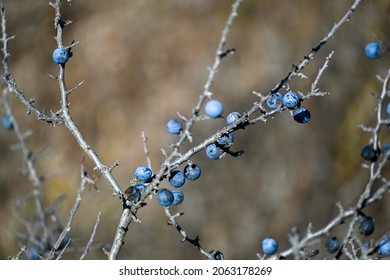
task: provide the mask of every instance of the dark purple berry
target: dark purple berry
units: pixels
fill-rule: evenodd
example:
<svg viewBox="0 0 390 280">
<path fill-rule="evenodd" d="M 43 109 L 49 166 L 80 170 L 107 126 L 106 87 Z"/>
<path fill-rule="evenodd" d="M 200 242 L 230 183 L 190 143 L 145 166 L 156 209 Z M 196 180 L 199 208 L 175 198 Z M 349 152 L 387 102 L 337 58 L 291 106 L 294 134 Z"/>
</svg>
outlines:
<svg viewBox="0 0 390 280">
<path fill-rule="evenodd" d="M 377 150 L 374 150 L 374 148 L 372 144 L 366 144 L 361 150 L 361 154 L 362 158 L 368 161 L 374 162 L 377 161 L 379 153 L 381 153 Z"/>
<path fill-rule="evenodd" d="M 359 231 L 362 235 L 367 236 L 371 235 L 374 231 L 375 228 L 373 219 L 369 217 L 370 218 L 365 218 L 359 225 Z"/>
<path fill-rule="evenodd" d="M 218 250 L 211 250 L 209 253 L 211 256 L 213 260 L 224 260 L 224 256 L 222 252 Z"/>
<path fill-rule="evenodd" d="M 293 118 L 296 122 L 303 124 L 309 122 L 310 118 L 311 118 L 311 114 L 309 110 L 304 107 L 300 107 L 296 109 L 292 112 Z"/>
<path fill-rule="evenodd" d="M 334 236 L 332 237 L 330 237 L 326 242 L 325 246 L 328 253 L 332 254 L 338 251 L 340 247 L 340 242 L 338 238 Z"/>
</svg>

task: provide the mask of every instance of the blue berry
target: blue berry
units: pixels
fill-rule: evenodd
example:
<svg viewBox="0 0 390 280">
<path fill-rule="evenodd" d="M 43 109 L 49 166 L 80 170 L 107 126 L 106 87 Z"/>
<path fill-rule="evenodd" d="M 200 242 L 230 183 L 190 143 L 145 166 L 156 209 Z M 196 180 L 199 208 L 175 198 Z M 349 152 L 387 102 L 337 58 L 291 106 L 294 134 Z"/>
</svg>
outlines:
<svg viewBox="0 0 390 280">
<path fill-rule="evenodd" d="M 2 120 L 2 125 L 5 129 L 10 130 L 12 130 L 14 128 L 13 124 L 10 119 L 8 115 L 4 114 L 2 117 L 1 122 Z"/>
<path fill-rule="evenodd" d="M 65 236 L 61 242 L 59 247 L 58 249 L 60 250 L 64 248 L 65 248 L 66 244 L 67 246 L 70 241 L 70 237 L 69 236 Z"/>
<path fill-rule="evenodd" d="M 388 103 L 386 107 L 386 111 L 389 116 L 390 116 L 390 103 Z"/>
<path fill-rule="evenodd" d="M 157 194 L 157 198 L 158 202 L 161 206 L 167 207 L 171 205 L 173 205 L 172 204 L 174 200 L 174 196 L 172 192 L 170 190 L 163 188 L 162 190 L 161 188 Z"/>
<path fill-rule="evenodd" d="M 180 171 L 179 170 L 175 170 L 170 173 L 169 180 L 170 183 L 173 187 L 178 188 L 183 186 L 185 182 L 185 178 L 184 174 Z"/>
<path fill-rule="evenodd" d="M 137 184 L 133 187 L 137 189 L 142 193 L 143 191 L 144 193 L 147 187 L 145 184 Z"/>
<path fill-rule="evenodd" d="M 385 236 L 381 237 L 381 238 L 378 243 L 379 247 L 379 253 L 383 255 L 390 255 L 390 235 L 388 232 Z"/>
<path fill-rule="evenodd" d="M 271 94 L 269 98 L 268 98 L 266 102 L 269 108 L 272 109 L 276 109 L 282 104 L 282 100 L 283 96 L 280 92 L 276 92 L 278 93 Z"/>
<path fill-rule="evenodd" d="M 139 181 L 145 181 L 149 180 L 152 176 L 152 171 L 149 167 L 145 166 L 142 165 L 135 168 L 134 173 L 135 178 Z"/>
<path fill-rule="evenodd" d="M 368 161 L 374 162 L 377 161 L 379 153 L 379 152 L 374 150 L 374 148 L 372 144 L 366 144 L 361 150 L 361 154 L 362 158 Z"/>
<path fill-rule="evenodd" d="M 58 48 L 54 50 L 53 53 L 52 58 L 53 56 L 53 61 L 57 64 L 63 64 L 67 62 L 69 58 L 69 51 L 67 49 L 63 48 Z"/>
<path fill-rule="evenodd" d="M 261 244 L 262 250 L 264 253 L 269 255 L 273 254 L 277 251 L 278 247 L 278 242 L 274 239 L 270 237 L 268 237 L 263 240 Z"/>
<path fill-rule="evenodd" d="M 283 104 L 289 109 L 293 109 L 295 107 L 299 105 L 300 101 L 300 99 L 297 93 L 293 92 L 288 92 L 283 96 L 282 100 Z"/>
<path fill-rule="evenodd" d="M 219 159 L 222 154 L 223 154 L 223 150 L 215 144 L 211 144 L 206 147 L 206 156 L 211 159 L 215 160 Z"/>
<path fill-rule="evenodd" d="M 178 190 L 174 190 L 170 191 L 172 192 L 174 198 L 174 202 L 173 200 L 172 205 L 178 205 L 182 203 L 184 199 L 184 195 L 182 191 Z"/>
<path fill-rule="evenodd" d="M 29 250 L 27 253 L 27 259 L 30 260 L 39 260 L 40 258 L 38 254 L 35 250 Z"/>
<path fill-rule="evenodd" d="M 385 241 L 387 242 L 382 242 L 380 245 L 379 249 L 379 253 L 382 255 L 390 255 L 390 240 Z"/>
<path fill-rule="evenodd" d="M 384 145 L 383 143 L 382 149 L 383 155 L 386 156 L 387 160 L 390 160 L 390 143 L 385 143 Z"/>
<path fill-rule="evenodd" d="M 168 121 L 166 125 L 166 129 L 169 133 L 174 134 L 180 134 L 180 133 L 182 130 L 182 125 L 178 119 L 172 119 Z"/>
<path fill-rule="evenodd" d="M 359 231 L 362 235 L 367 236 L 371 235 L 374 231 L 375 228 L 374 223 L 372 218 L 366 218 L 360 223 L 359 227 Z"/>
<path fill-rule="evenodd" d="M 328 253 L 332 254 L 338 251 L 340 247 L 340 242 L 338 238 L 334 236 L 332 237 L 331 237 L 326 241 L 325 246 Z"/>
<path fill-rule="evenodd" d="M 365 53 L 367 57 L 371 59 L 375 59 L 380 57 L 382 51 L 382 47 L 380 43 L 376 42 L 371 42 L 367 44 L 365 48 Z"/>
<path fill-rule="evenodd" d="M 231 112 L 231 114 L 230 112 L 226 118 L 227 125 L 231 125 L 238 119 L 242 117 L 241 113 L 237 112 Z"/>
<path fill-rule="evenodd" d="M 207 102 L 205 106 L 205 114 L 211 118 L 217 118 L 221 116 L 223 114 L 224 108 L 223 104 L 220 101 L 216 100 L 211 100 Z"/>
<path fill-rule="evenodd" d="M 297 122 L 303 124 L 309 122 L 309 121 L 311 117 L 310 111 L 304 107 L 299 107 L 293 111 L 293 119 Z"/>
<path fill-rule="evenodd" d="M 187 179 L 192 180 L 196 180 L 200 177 L 201 173 L 201 170 L 199 166 L 195 164 L 190 164 L 192 165 L 187 165 L 184 169 L 184 174 Z"/>
<path fill-rule="evenodd" d="M 219 145 L 223 146 L 224 147 L 228 147 L 232 145 L 234 141 L 233 133 L 229 133 L 228 135 L 224 135 L 217 141 Z"/>
</svg>

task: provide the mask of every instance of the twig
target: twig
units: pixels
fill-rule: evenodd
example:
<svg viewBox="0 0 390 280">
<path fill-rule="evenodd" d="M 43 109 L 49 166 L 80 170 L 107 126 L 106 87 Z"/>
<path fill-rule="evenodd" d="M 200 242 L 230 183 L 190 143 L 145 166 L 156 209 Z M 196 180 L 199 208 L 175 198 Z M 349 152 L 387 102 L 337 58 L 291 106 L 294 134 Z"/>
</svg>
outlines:
<svg viewBox="0 0 390 280">
<path fill-rule="evenodd" d="M 96 236 L 97 229 L 100 223 L 101 216 L 101 212 L 99 212 L 98 216 L 93 229 L 92 233 L 85 249 L 80 259 L 81 260 L 85 259 L 85 258 L 88 254 L 93 242 L 94 238 L 95 234 Z"/>
<path fill-rule="evenodd" d="M 43 120 L 50 124 L 54 126 L 62 124 L 64 120 L 59 116 L 55 114 L 48 115 L 44 113 L 44 111 L 40 110 L 33 105 L 34 99 L 28 100 L 25 96 L 22 90 L 18 89 L 16 82 L 12 76 L 9 67 L 8 62 L 10 55 L 8 51 L 8 41 L 14 39 L 15 36 L 8 37 L 7 33 L 6 24 L 6 12 L 2 0 L 0 0 L 0 10 L 1 16 L 2 34 L 1 38 L 3 58 L 2 62 L 4 71 L 4 76 L 3 78 L 5 81 L 9 92 L 14 94 L 26 107 L 28 111 L 26 112 L 29 114 L 32 112 L 37 116 L 38 120 Z"/>
<path fill-rule="evenodd" d="M 143 142 L 143 146 L 144 152 L 147 162 L 149 168 L 152 169 L 152 162 L 148 149 L 147 144 L 147 140 L 148 140 L 146 136 L 145 135 L 144 131 L 142 131 L 141 136 L 141 138 Z"/>
<path fill-rule="evenodd" d="M 103 164 L 98 155 L 95 151 L 87 142 L 84 138 L 81 132 L 77 127 L 72 118 L 70 114 L 70 111 L 68 99 L 68 94 L 71 92 L 66 88 L 65 81 L 65 68 L 63 65 L 59 65 L 59 69 L 58 82 L 60 91 L 61 99 L 61 115 L 67 128 L 75 138 L 81 148 L 96 165 L 95 169 L 99 171 L 106 179 L 108 181 L 114 192 L 113 194 L 123 200 L 123 192 L 120 187 L 116 180 L 112 174 L 112 170 L 107 166 Z M 56 0 L 55 3 L 51 3 L 51 4 L 55 10 L 55 26 L 57 33 L 55 39 L 59 48 L 63 46 L 62 38 L 63 29 L 68 23 L 66 24 L 62 21 L 60 8 L 61 8 L 60 0 Z"/>
<path fill-rule="evenodd" d="M 183 237 L 182 242 L 187 242 L 194 246 L 200 253 L 204 255 L 209 259 L 213 259 L 212 255 L 204 250 L 200 244 L 200 240 L 198 236 L 194 238 L 189 237 L 184 229 L 178 224 L 177 219 L 179 217 L 183 215 L 185 213 L 178 213 L 174 215 L 171 214 L 170 211 L 169 207 L 164 207 L 164 210 L 166 215 L 169 219 L 169 224 L 176 228 L 179 233 Z"/>
<path fill-rule="evenodd" d="M 174 168 L 171 167 L 176 167 L 176 163 L 172 164 L 172 161 L 176 162 L 178 157 L 179 157 L 181 164 L 186 156 L 179 154 L 178 149 L 191 133 L 190 132 L 193 125 L 199 119 L 198 116 L 200 109 L 203 104 L 206 97 L 210 97 L 211 94 L 209 90 L 213 82 L 221 61 L 224 47 L 234 19 L 237 15 L 237 11 L 243 0 L 236 0 L 232 6 L 232 9 L 224 28 L 219 44 L 217 48 L 214 63 L 210 69 L 208 78 L 204 88 L 203 94 L 200 95 L 198 102 L 193 111 L 192 117 L 186 122 L 186 126 L 184 132 L 180 135 L 179 139 L 173 146 L 173 151 L 169 154 L 164 151 L 165 159 L 161 165 L 160 170 L 157 171 L 153 180 L 148 186 L 144 198 L 131 208 L 124 207 L 116 232 L 112 246 L 109 253 L 109 259 L 117 259 L 118 256 L 130 223 L 134 220 L 135 214 L 143 205 L 143 201 L 153 192 L 156 190 L 160 182 L 166 177 L 168 172 Z M 199 150 L 203 149 L 205 146 L 204 144 Z"/>
<path fill-rule="evenodd" d="M 42 233 L 44 239 L 48 239 L 50 234 L 46 222 L 43 207 L 43 192 L 42 179 L 37 173 L 35 166 L 34 157 L 32 151 L 28 148 L 25 140 L 26 138 L 26 133 L 23 133 L 20 128 L 17 120 L 13 113 L 11 108 L 8 102 L 8 95 L 9 93 L 7 87 L 3 91 L 2 101 L 5 111 L 11 122 L 13 126 L 13 130 L 18 140 L 18 145 L 22 153 L 25 167 L 24 173 L 23 175 L 31 182 L 32 186 L 32 194 L 34 199 L 35 207 L 35 212 L 38 218 L 39 223 Z M 27 228 L 30 221 L 25 221 L 24 223 Z"/>
<path fill-rule="evenodd" d="M 47 258 L 48 260 L 53 259 L 58 249 L 61 245 L 64 239 L 68 233 L 71 229 L 73 222 L 75 216 L 81 202 L 83 193 L 87 186 L 88 185 L 95 185 L 97 181 L 90 178 L 89 178 L 83 164 L 81 164 L 80 172 L 81 174 L 81 181 L 79 189 L 76 197 L 72 207 L 69 212 L 69 217 L 67 222 L 63 230 L 60 234 L 52 249 L 49 254 Z"/>
<path fill-rule="evenodd" d="M 347 245 L 354 240 L 353 239 L 355 226 L 359 219 L 359 211 L 376 202 L 382 198 L 384 194 L 390 191 L 390 181 L 383 177 L 382 172 L 383 169 L 388 163 L 387 155 L 384 155 L 381 161 L 369 163 L 369 177 L 364 189 L 358 200 L 354 206 L 346 210 L 340 208 L 340 213 L 335 217 L 326 225 L 320 229 L 314 232 L 309 232 L 291 247 L 274 256 L 273 256 L 268 259 L 274 259 L 283 258 L 292 255 L 296 252 L 301 250 L 311 242 L 325 235 L 328 235 L 331 230 L 348 219 L 350 219 L 347 231 L 341 245 L 343 253 L 349 258 L 354 258 L 353 251 L 352 254 L 347 250 Z M 383 102 L 387 95 L 390 77 L 390 68 L 383 82 L 382 92 L 376 107 L 376 126 L 370 131 L 372 134 L 374 139 L 373 143 L 377 148 L 379 145 L 379 137 L 380 127 L 382 123 L 382 117 L 381 117 Z M 373 194 L 372 192 L 373 186 L 378 181 L 383 182 Z"/>
<path fill-rule="evenodd" d="M 343 243 L 345 245 L 351 240 L 353 233 L 355 225 L 358 222 L 359 214 L 357 210 L 363 209 L 366 205 L 368 200 L 371 196 L 372 189 L 375 183 L 382 178 L 382 171 L 388 160 L 386 154 L 382 160 L 378 163 L 374 161 L 370 163 L 369 170 L 369 178 L 364 190 L 359 199 L 357 203 L 355 208 L 356 210 L 352 219 L 349 224 L 347 233 L 344 238 Z M 376 124 L 374 129 L 372 130 L 373 146 L 374 151 L 378 151 L 379 147 L 379 134 L 381 129 L 382 115 L 382 109 L 383 103 L 388 93 L 388 89 L 390 77 L 390 69 L 388 69 L 387 75 L 383 82 L 382 91 L 377 103 L 376 110 Z M 344 253 L 346 253 L 346 249 L 344 249 Z"/>
</svg>

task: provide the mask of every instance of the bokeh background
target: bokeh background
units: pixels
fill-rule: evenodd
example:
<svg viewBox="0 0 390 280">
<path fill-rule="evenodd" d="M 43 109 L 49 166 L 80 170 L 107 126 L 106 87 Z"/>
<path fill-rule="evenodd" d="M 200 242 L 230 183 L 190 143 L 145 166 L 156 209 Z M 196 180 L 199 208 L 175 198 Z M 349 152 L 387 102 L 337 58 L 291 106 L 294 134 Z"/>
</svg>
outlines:
<svg viewBox="0 0 390 280">
<path fill-rule="evenodd" d="M 349 21 L 321 51 L 305 70 L 308 80 L 296 79 L 289 84 L 296 91 L 307 92 L 313 79 L 331 51 L 335 50 L 334 56 L 320 83 L 320 89 L 332 94 L 304 101 L 312 114 L 312 120 L 306 126 L 295 123 L 286 111 L 265 124 L 261 123 L 235 133 L 234 149 L 246 151 L 241 157 L 210 161 L 202 152 L 194 156 L 193 161 L 202 167 L 202 178 L 184 185 L 185 202 L 176 209 L 185 213 L 178 221 L 191 237 L 198 235 L 205 250 L 220 249 L 227 259 L 256 259 L 262 238 L 272 236 L 279 240 L 281 249 L 287 248 L 289 230 L 295 226 L 303 232 L 310 222 L 315 230 L 326 224 L 338 211 L 335 203 L 340 202 L 346 207 L 353 205 L 367 182 L 367 172 L 361 168 L 360 148 L 370 140 L 368 135 L 356 126 L 360 123 L 373 124 L 375 101 L 369 91 L 380 92 L 381 86 L 375 75 L 385 75 L 390 64 L 389 53 L 378 60 L 368 60 L 363 53 L 365 44 L 378 38 L 390 47 L 390 2 L 386 0 L 364 1 Z M 165 131 L 165 122 L 179 112 L 189 115 L 203 89 L 218 42 L 233 1 L 211 0 L 164 1 L 86 0 L 63 4 L 64 18 L 75 21 L 64 33 L 65 44 L 75 40 L 80 42 L 73 50 L 74 55 L 66 65 L 67 86 L 71 87 L 84 80 L 84 85 L 70 96 L 71 113 L 84 136 L 107 165 L 119 159 L 120 165 L 113 173 L 124 190 L 129 185 L 134 167 L 146 163 L 140 136 L 145 131 L 155 171 L 163 159 L 161 148 L 167 148 L 176 138 Z M 306 55 L 342 16 L 353 1 L 268 0 L 260 1 L 246 0 L 241 7 L 228 39 L 227 48 L 236 48 L 236 54 L 224 59 L 211 90 L 216 98 L 224 103 L 226 111 L 247 111 L 256 99 L 251 91 L 268 92 Z M 53 8 L 46 1 L 5 1 L 8 18 L 8 34 L 17 36 L 9 45 L 11 54 L 10 67 L 19 87 L 30 98 L 35 98 L 38 108 L 56 111 L 59 107 L 59 92 L 56 82 L 46 74 L 56 74 L 58 69 L 50 57 L 54 48 Z M 26 113 L 26 109 L 15 98 L 9 98 L 23 130 L 31 129 L 34 134 L 28 140 L 29 147 L 38 157 L 36 164 L 40 174 L 50 178 L 44 185 L 46 207 L 50 205 L 62 194 L 66 195 L 59 215 L 64 223 L 79 186 L 83 153 L 64 126 L 54 128 Z M 173 227 L 167 226 L 167 220 L 161 207 L 153 200 L 138 214 L 143 223 L 130 225 L 120 259 L 203 259 L 196 249 L 180 241 L 181 237 Z M 0 259 L 15 254 L 24 242 L 17 235 L 26 231 L 15 212 L 14 203 L 16 199 L 31 192 L 31 184 L 16 171 L 22 166 L 22 156 L 9 148 L 16 140 L 15 135 L 4 130 L 0 132 Z M 100 194 L 93 189 L 87 190 L 71 230 L 72 248 L 83 248 L 87 242 L 99 211 L 103 213 L 95 244 L 111 244 L 122 207 L 103 178 L 98 183 Z M 380 203 L 367 209 L 366 213 L 375 217 L 377 228 L 372 238 L 376 238 L 389 229 L 389 198 L 385 197 Z M 184 145 L 182 151 L 195 145 L 224 125 L 224 119 L 200 122 L 194 128 L 194 143 Z M 105 259 L 101 250 L 93 250 L 87 258 Z M 389 131 L 382 131 L 382 142 L 390 141 Z M 68 259 L 79 258 L 81 252 L 63 255 Z M 86 159 L 87 170 L 93 175 L 93 165 Z M 342 227 L 331 234 L 342 234 Z M 323 244 L 316 244 L 318 248 L 323 251 Z M 169 187 L 164 181 L 161 187 Z"/>
</svg>

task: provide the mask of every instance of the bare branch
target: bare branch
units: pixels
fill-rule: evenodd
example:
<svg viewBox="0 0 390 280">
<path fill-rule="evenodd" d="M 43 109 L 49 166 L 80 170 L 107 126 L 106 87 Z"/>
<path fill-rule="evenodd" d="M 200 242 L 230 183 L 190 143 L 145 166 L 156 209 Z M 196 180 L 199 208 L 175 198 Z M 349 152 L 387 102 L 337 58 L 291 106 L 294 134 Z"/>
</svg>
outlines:
<svg viewBox="0 0 390 280">
<path fill-rule="evenodd" d="M 97 231 L 97 229 L 100 223 L 101 216 L 101 212 L 99 212 L 98 216 L 93 229 L 92 233 L 85 249 L 80 259 L 81 260 L 85 259 L 85 258 L 88 254 L 93 242 L 95 236 Z"/>
</svg>

